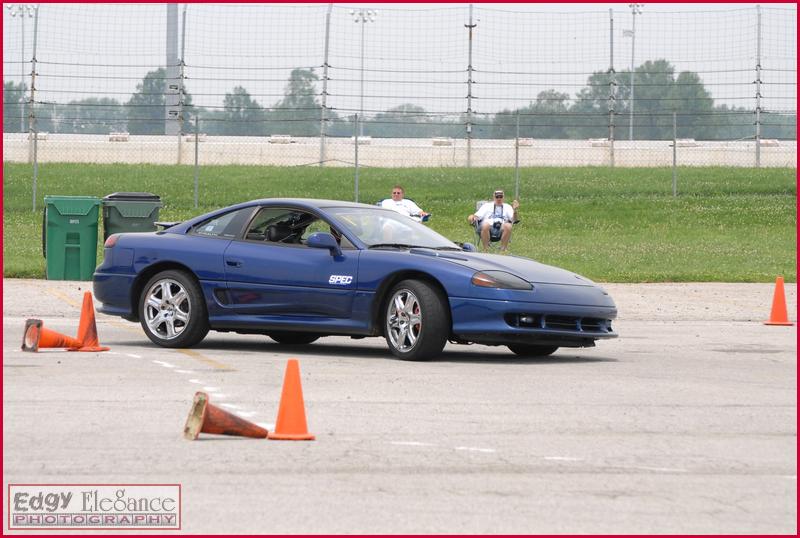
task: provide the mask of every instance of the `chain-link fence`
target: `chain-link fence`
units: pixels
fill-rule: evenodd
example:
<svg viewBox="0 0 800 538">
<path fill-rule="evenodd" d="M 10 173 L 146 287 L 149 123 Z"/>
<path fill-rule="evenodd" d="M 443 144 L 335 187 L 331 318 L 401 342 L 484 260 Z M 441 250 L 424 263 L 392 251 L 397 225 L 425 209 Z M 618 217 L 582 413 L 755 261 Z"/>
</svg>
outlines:
<svg viewBox="0 0 800 538">
<path fill-rule="evenodd" d="M 517 11 L 481 5 L 414 8 L 381 4 L 379 11 L 334 5 L 12 4 L 3 13 L 4 106 L 3 151 L 6 162 L 97 162 L 407 167 L 562 166 L 759 166 L 796 167 L 796 7 L 790 4 L 702 11 L 668 11 L 666 6 L 633 5 L 627 10 L 544 12 L 531 5 Z"/>
</svg>

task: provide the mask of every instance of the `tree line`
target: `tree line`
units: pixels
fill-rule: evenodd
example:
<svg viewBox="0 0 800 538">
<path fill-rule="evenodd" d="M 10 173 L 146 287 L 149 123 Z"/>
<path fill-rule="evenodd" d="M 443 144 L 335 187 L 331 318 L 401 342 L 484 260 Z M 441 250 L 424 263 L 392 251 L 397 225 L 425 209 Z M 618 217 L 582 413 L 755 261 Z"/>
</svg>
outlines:
<svg viewBox="0 0 800 538">
<path fill-rule="evenodd" d="M 516 137 L 547 139 L 573 139 L 604 138 L 609 136 L 609 105 L 614 108 L 615 139 L 627 139 L 630 125 L 630 70 L 617 73 L 596 72 L 589 76 L 585 85 L 574 96 L 551 89 L 540 92 L 526 105 L 489 114 L 442 115 L 410 102 L 364 118 L 363 135 L 390 138 L 443 137 L 464 138 L 467 123 L 472 124 L 472 137 L 509 139 Z M 753 138 L 757 116 L 752 108 L 717 105 L 697 73 L 685 71 L 679 73 L 664 59 L 642 63 L 634 71 L 635 105 L 633 119 L 634 139 L 671 139 L 673 135 L 673 113 L 677 114 L 678 137 L 704 140 L 731 140 Z M 319 136 L 323 111 L 316 88 L 320 78 L 313 69 L 291 70 L 281 99 L 270 105 L 261 104 L 242 86 L 236 86 L 224 96 L 222 107 L 195 107 L 190 93 L 184 92 L 184 132 L 193 132 L 192 118 L 200 117 L 200 131 L 209 135 L 256 136 L 288 134 L 295 136 Z M 167 85 L 165 68 L 160 68 L 147 73 L 127 102 L 105 97 L 95 97 L 63 103 L 37 103 L 36 108 L 38 131 L 61 133 L 105 134 L 124 131 L 133 134 L 164 134 Z M 4 81 L 3 132 L 28 131 L 27 85 Z M 795 139 L 797 114 L 761 113 L 761 135 L 765 138 Z M 327 109 L 324 114 L 327 136 L 352 136 L 354 131 L 352 115 L 342 115 Z M 614 98 L 610 100 L 612 80 L 615 84 Z"/>
</svg>

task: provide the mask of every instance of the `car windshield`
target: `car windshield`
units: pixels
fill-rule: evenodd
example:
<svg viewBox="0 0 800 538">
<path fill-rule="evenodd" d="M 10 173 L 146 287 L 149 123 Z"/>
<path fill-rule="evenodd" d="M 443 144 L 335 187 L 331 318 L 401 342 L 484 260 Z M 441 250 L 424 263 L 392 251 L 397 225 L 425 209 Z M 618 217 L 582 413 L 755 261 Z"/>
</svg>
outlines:
<svg viewBox="0 0 800 538">
<path fill-rule="evenodd" d="M 334 215 L 344 228 L 360 239 L 369 248 L 403 248 L 418 247 L 445 250 L 461 250 L 458 246 L 441 235 L 408 217 L 393 211 L 379 208 L 363 208 L 343 207 L 341 208 L 325 208 L 328 212 Z"/>
</svg>

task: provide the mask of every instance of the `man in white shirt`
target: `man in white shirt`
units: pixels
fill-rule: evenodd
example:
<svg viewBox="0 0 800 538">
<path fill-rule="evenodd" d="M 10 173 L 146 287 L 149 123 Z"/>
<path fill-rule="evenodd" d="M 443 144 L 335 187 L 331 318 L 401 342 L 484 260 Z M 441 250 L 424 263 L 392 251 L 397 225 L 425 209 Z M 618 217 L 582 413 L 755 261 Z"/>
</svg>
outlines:
<svg viewBox="0 0 800 538">
<path fill-rule="evenodd" d="M 417 204 L 410 200 L 404 198 L 404 188 L 399 185 L 395 185 L 392 189 L 391 199 L 382 200 L 381 207 L 393 210 L 417 221 L 421 221 L 429 214 L 420 208 Z"/>
<path fill-rule="evenodd" d="M 478 224 L 483 251 L 487 251 L 490 240 L 499 238 L 501 244 L 501 251 L 507 251 L 509 241 L 511 236 L 513 223 L 517 222 L 517 210 L 519 206 L 518 200 L 514 200 L 512 204 L 504 203 L 504 192 L 497 189 L 494 193 L 494 202 L 485 202 L 474 214 L 468 215 L 468 221 L 472 224 Z"/>
</svg>

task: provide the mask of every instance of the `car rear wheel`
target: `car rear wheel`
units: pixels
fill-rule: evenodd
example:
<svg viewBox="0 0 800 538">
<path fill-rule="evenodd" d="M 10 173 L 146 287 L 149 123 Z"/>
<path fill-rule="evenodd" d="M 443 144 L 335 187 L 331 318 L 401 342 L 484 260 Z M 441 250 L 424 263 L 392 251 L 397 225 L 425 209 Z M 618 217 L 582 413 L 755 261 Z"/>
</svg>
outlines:
<svg viewBox="0 0 800 538">
<path fill-rule="evenodd" d="M 267 335 L 279 344 L 290 345 L 302 345 L 309 344 L 317 340 L 321 336 L 313 333 L 293 332 L 271 332 Z"/>
<path fill-rule="evenodd" d="M 140 298 L 139 305 L 140 322 L 149 339 L 160 346 L 174 348 L 190 347 L 201 341 L 209 331 L 208 315 L 204 299 L 199 286 L 192 276 L 182 271 L 168 270 L 157 274 L 148 281 Z"/>
<path fill-rule="evenodd" d="M 553 354 L 558 348 L 558 346 L 535 345 L 523 344 L 513 344 L 508 346 L 511 351 L 517 355 L 525 357 L 544 357 Z"/>
<path fill-rule="evenodd" d="M 417 361 L 428 360 L 440 354 L 443 349 L 450 331 L 448 307 L 446 301 L 434 287 L 426 282 L 417 280 L 406 280 L 397 284 L 390 292 L 384 316 L 384 334 L 391 353 L 403 360 L 413 360 Z"/>
</svg>

